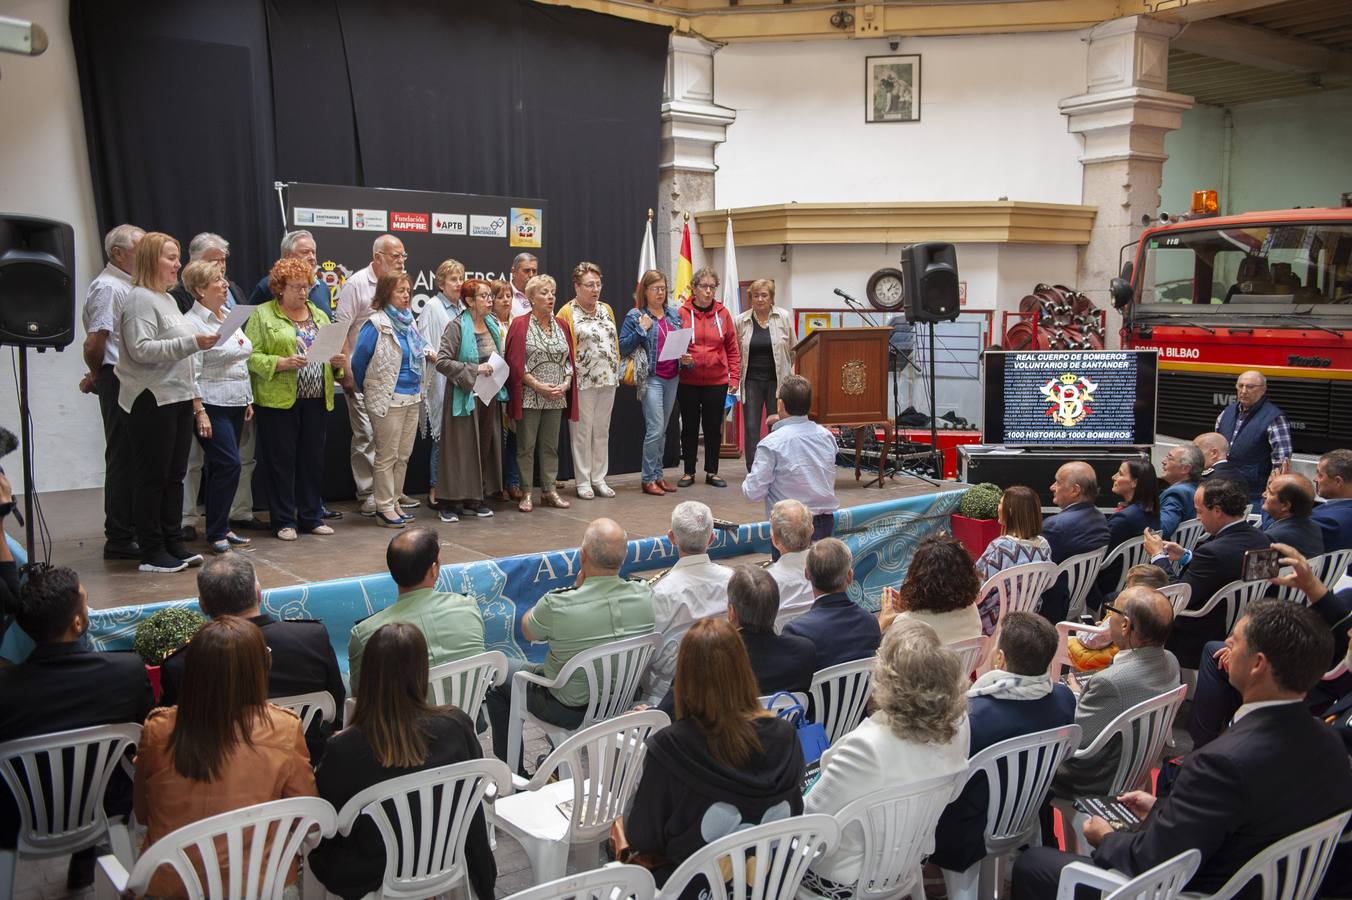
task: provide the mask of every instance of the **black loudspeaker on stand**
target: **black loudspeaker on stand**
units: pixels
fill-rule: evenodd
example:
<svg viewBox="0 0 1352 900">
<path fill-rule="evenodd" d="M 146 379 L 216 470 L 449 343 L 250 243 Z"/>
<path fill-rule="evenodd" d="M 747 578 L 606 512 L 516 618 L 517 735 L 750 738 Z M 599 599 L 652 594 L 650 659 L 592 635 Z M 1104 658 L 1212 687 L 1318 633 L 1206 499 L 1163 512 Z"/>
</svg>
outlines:
<svg viewBox="0 0 1352 900">
<path fill-rule="evenodd" d="M 71 224 L 34 217 L 0 214 L 0 344 L 19 348 L 20 426 L 25 516 L 25 548 L 30 562 L 35 560 L 32 425 L 29 401 L 27 351 L 31 346 L 42 352 L 49 348 L 61 350 L 74 341 L 74 233 Z"/>
<path fill-rule="evenodd" d="M 926 242 L 909 245 L 904 251 L 901 260 L 903 278 L 906 318 L 908 322 L 932 323 L 957 320 L 960 312 L 959 287 L 956 252 L 953 243 Z"/>
</svg>

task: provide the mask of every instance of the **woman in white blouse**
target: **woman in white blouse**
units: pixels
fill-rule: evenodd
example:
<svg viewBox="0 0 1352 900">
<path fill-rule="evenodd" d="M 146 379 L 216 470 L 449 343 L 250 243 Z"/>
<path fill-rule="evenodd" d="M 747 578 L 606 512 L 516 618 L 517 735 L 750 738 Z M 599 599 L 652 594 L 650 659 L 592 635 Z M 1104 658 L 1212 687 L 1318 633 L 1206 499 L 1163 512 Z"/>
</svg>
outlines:
<svg viewBox="0 0 1352 900">
<path fill-rule="evenodd" d="M 575 297 L 558 312 L 558 317 L 570 327 L 575 360 L 578 397 L 578 419 L 570 425 L 570 439 L 577 494 L 580 499 L 592 499 L 597 495 L 611 499 L 616 493 L 607 485 L 609 432 L 614 399 L 618 384 L 619 354 L 618 334 L 613 309 L 600 301 L 602 282 L 601 269 L 593 262 L 580 262 L 572 272 Z"/>
<path fill-rule="evenodd" d="M 198 359 L 197 384 L 200 398 L 194 401 L 194 409 L 205 412 L 206 418 L 197 415 L 197 436 L 204 458 L 206 536 L 214 553 L 226 553 L 233 546 L 243 546 L 252 542 L 230 530 L 229 515 L 241 474 L 239 442 L 244 423 L 253 419 L 252 392 L 247 363 L 253 345 L 241 328 L 229 336 L 221 346 L 203 350 Z M 216 337 L 225 318 L 229 284 L 220 263 L 198 259 L 183 270 L 182 283 L 195 302 L 186 315 L 189 324 L 198 334 Z"/>
<path fill-rule="evenodd" d="M 119 404 L 128 414 L 138 473 L 133 508 L 134 525 L 142 561 L 138 569 L 144 572 L 177 572 L 203 560 L 183 547 L 180 526 L 188 455 L 196 425 L 210 427 L 206 412 L 194 409 L 200 398 L 196 383 L 196 353 L 215 344 L 216 334 L 196 334 L 168 290 L 176 284 L 180 265 L 180 247 L 170 235 L 154 232 L 146 234 L 137 246 L 132 275 L 133 287 L 123 302 L 118 321 L 121 348 L 115 370 L 120 385 Z"/>
</svg>

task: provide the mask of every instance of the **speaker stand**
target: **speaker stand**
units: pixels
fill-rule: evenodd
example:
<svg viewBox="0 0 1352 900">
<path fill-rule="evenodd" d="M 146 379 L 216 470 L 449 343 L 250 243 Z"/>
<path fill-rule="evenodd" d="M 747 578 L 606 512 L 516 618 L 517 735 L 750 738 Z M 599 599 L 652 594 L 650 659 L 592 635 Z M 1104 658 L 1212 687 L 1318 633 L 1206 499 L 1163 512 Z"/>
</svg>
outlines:
<svg viewBox="0 0 1352 900">
<path fill-rule="evenodd" d="M 35 490 L 33 483 L 32 431 L 32 423 L 29 399 L 28 361 L 28 347 L 18 347 L 19 360 L 20 428 L 24 506 L 25 550 L 29 564 L 35 561 L 35 519 L 34 512 Z"/>
</svg>

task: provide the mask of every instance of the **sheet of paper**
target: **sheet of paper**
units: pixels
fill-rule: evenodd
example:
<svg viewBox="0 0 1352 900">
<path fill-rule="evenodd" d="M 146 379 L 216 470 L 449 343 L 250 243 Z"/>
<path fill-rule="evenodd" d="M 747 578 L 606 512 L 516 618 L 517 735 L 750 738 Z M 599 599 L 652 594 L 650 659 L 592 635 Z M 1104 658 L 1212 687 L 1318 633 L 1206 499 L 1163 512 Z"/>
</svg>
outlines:
<svg viewBox="0 0 1352 900">
<path fill-rule="evenodd" d="M 672 331 L 667 334 L 659 355 L 658 362 L 676 360 L 686 354 L 694 336 L 694 328 L 686 328 Z"/>
<path fill-rule="evenodd" d="M 480 374 L 476 379 L 474 391 L 479 400 L 486 405 L 491 402 L 508 380 L 509 372 L 508 364 L 502 356 L 495 352 L 489 358 L 488 363 L 492 368 L 492 373 L 488 375 Z"/>
<path fill-rule="evenodd" d="M 256 307 L 251 305 L 239 304 L 230 310 L 220 328 L 217 342 L 213 345 L 213 349 L 223 346 L 245 323 Z"/>
<path fill-rule="evenodd" d="M 315 340 L 307 354 L 307 359 L 311 362 L 325 362 L 342 351 L 348 331 L 348 323 L 334 323 L 320 326 Z"/>
</svg>

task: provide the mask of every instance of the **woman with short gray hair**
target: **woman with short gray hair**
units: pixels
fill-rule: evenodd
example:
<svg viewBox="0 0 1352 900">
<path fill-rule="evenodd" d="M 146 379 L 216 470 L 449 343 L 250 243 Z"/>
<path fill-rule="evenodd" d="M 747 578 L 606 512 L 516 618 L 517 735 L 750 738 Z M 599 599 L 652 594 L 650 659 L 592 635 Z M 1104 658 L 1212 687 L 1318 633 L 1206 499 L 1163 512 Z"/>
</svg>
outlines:
<svg viewBox="0 0 1352 900">
<path fill-rule="evenodd" d="M 681 413 L 681 439 L 684 473 L 677 486 L 683 488 L 694 484 L 701 429 L 703 433 L 705 483 L 717 487 L 726 487 L 728 483 L 718 475 L 724 412 L 739 391 L 740 353 L 735 326 L 730 313 L 715 296 L 720 281 L 712 268 L 706 266 L 697 271 L 692 280 L 692 293 L 680 310 L 681 328 L 693 329 L 694 333 L 688 352 L 682 359 L 677 399 Z"/>
</svg>

